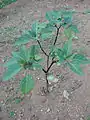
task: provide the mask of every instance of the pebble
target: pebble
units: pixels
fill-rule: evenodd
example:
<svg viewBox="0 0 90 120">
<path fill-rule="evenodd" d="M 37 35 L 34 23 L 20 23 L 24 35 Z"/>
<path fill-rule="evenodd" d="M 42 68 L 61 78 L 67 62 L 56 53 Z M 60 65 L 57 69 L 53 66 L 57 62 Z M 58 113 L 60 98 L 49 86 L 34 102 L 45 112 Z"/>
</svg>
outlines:
<svg viewBox="0 0 90 120">
<path fill-rule="evenodd" d="M 50 93 L 53 89 L 53 86 L 52 86 L 49 88 L 50 90 L 49 89 Z"/>
<path fill-rule="evenodd" d="M 41 113 L 43 111 L 41 108 Z"/>
<path fill-rule="evenodd" d="M 69 94 L 65 89 L 63 93 L 64 98 L 69 99 Z"/>
<path fill-rule="evenodd" d="M 50 112 L 51 111 L 49 107 L 47 110 L 47 112 Z"/>
<path fill-rule="evenodd" d="M 1 101 L 1 104 L 5 103 L 3 102 L 5 101 Z"/>
<path fill-rule="evenodd" d="M 82 118 L 80 118 L 80 120 L 85 120 Z"/>
</svg>

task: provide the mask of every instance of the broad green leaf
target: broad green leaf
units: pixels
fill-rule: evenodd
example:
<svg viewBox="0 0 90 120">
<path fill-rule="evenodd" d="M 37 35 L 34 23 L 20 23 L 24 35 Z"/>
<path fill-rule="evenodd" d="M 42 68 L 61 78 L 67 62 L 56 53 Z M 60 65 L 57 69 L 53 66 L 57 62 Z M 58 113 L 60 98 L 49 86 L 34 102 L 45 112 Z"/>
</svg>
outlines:
<svg viewBox="0 0 90 120">
<path fill-rule="evenodd" d="M 64 52 L 66 57 L 72 53 L 72 38 L 71 38 L 67 41 L 66 41 L 62 49 Z"/>
<path fill-rule="evenodd" d="M 16 0 L 0 0 L 0 9 L 3 8 L 8 5 L 12 3 L 18 1 Z"/>
<path fill-rule="evenodd" d="M 51 58 L 56 57 L 56 53 L 57 49 L 55 46 L 50 46 L 50 57 L 53 57 Z"/>
<path fill-rule="evenodd" d="M 69 29 L 70 28 L 74 33 L 79 33 L 79 31 L 76 25 L 70 25 Z"/>
<path fill-rule="evenodd" d="M 68 24 L 72 23 L 72 17 L 65 17 L 64 20 L 64 24 Z"/>
<path fill-rule="evenodd" d="M 46 19 L 53 23 L 56 18 L 57 18 L 56 13 L 56 11 L 48 11 L 50 12 L 46 12 Z"/>
<path fill-rule="evenodd" d="M 46 27 L 41 30 L 40 37 L 41 39 L 45 40 L 52 37 L 53 33 L 55 29 L 55 27 L 51 26 L 53 25 L 47 24 Z"/>
<path fill-rule="evenodd" d="M 63 63 L 65 59 L 64 52 L 60 49 L 58 49 L 56 53 L 57 57 L 58 58 L 60 63 Z"/>
<path fill-rule="evenodd" d="M 23 46 L 20 48 L 19 52 L 12 52 L 13 57 L 16 58 L 17 63 L 21 64 L 22 65 L 26 64 L 27 67 L 29 67 L 28 62 L 30 62 L 30 63 L 34 63 L 35 61 L 40 62 L 41 61 L 41 59 L 37 60 L 37 56 L 38 56 L 38 50 L 39 50 L 39 46 L 38 45 L 32 45 L 30 48 L 26 48 L 25 46 Z M 36 55 L 37 55 L 37 56 Z M 36 58 L 35 57 L 36 57 Z M 31 67 L 31 66 L 30 67 Z M 26 67 L 25 68 L 26 68 Z"/>
<path fill-rule="evenodd" d="M 25 94 L 29 93 L 34 87 L 34 81 L 31 75 L 25 75 L 27 76 L 23 78 L 20 83 L 20 88 L 22 93 Z"/>
<path fill-rule="evenodd" d="M 35 61 L 38 62 L 38 63 L 43 61 L 44 59 L 40 57 L 42 56 L 39 55 L 35 55 Z"/>
<path fill-rule="evenodd" d="M 14 117 L 15 116 L 15 112 L 13 111 L 10 112 L 10 117 Z"/>
<path fill-rule="evenodd" d="M 18 62 L 16 60 L 15 58 L 12 58 L 4 64 L 4 67 L 8 67 L 13 64 Z"/>
<path fill-rule="evenodd" d="M 23 100 L 20 98 L 16 98 L 15 101 L 16 104 L 18 104 Z"/>
<path fill-rule="evenodd" d="M 47 25 L 47 23 L 45 22 L 41 23 L 39 23 L 38 26 L 38 30 L 37 28 L 39 34 L 40 33 L 42 32 L 42 28 L 43 30 Z"/>
<path fill-rule="evenodd" d="M 21 60 L 25 61 L 25 58 L 21 56 L 20 57 L 20 52 L 12 52 L 13 57 L 18 61 L 22 61 Z"/>
<path fill-rule="evenodd" d="M 32 66 L 33 70 L 38 70 L 38 69 L 42 70 L 42 66 L 38 63 L 33 63 Z"/>
<path fill-rule="evenodd" d="M 32 34 L 31 30 L 30 32 L 29 30 L 27 33 L 22 35 L 16 40 L 15 45 L 22 45 L 28 43 L 32 38 L 33 40 Z"/>
<path fill-rule="evenodd" d="M 67 64 L 71 70 L 79 75 L 84 75 L 84 74 L 79 64 L 77 63 L 79 62 L 71 61 L 73 62 L 68 62 Z"/>
<path fill-rule="evenodd" d="M 19 51 L 19 54 L 22 59 L 22 60 L 27 61 L 29 60 L 30 56 L 27 54 L 29 54 L 28 50 L 29 52 L 29 48 L 27 48 L 24 46 L 22 46 Z"/>
<path fill-rule="evenodd" d="M 35 55 L 35 60 L 37 60 L 37 61 L 41 59 L 41 56 L 37 55 Z"/>
<path fill-rule="evenodd" d="M 42 39 L 45 40 L 52 37 L 52 33 L 43 33 L 41 36 Z"/>
<path fill-rule="evenodd" d="M 51 22 L 49 23 L 53 25 L 61 22 L 61 12 L 60 11 L 52 10 L 54 11 L 50 11 L 46 13 L 46 19 L 49 21 Z"/>
<path fill-rule="evenodd" d="M 75 54 L 72 60 L 78 62 L 78 64 L 90 64 L 90 60 L 85 57 L 84 55 L 80 54 Z"/>
<path fill-rule="evenodd" d="M 66 18 L 69 17 L 69 18 L 73 16 L 72 15 L 76 12 L 72 10 L 67 10 L 63 9 L 59 12 L 61 12 L 62 16 Z"/>
<path fill-rule="evenodd" d="M 35 59 L 35 56 L 38 55 L 39 48 L 40 47 L 36 45 L 32 45 L 29 50 L 29 58 L 31 59 Z"/>
<path fill-rule="evenodd" d="M 73 33 L 71 29 L 69 28 L 65 29 L 64 32 L 65 36 L 69 39 L 73 37 Z"/>
<path fill-rule="evenodd" d="M 9 66 L 7 70 L 4 74 L 3 80 L 6 81 L 10 79 L 16 75 L 17 73 L 21 71 L 22 67 L 16 63 L 14 64 L 13 64 L 10 66 Z"/>
<path fill-rule="evenodd" d="M 34 22 L 32 25 L 32 28 L 31 29 L 33 38 L 38 39 L 38 22 Z"/>
</svg>

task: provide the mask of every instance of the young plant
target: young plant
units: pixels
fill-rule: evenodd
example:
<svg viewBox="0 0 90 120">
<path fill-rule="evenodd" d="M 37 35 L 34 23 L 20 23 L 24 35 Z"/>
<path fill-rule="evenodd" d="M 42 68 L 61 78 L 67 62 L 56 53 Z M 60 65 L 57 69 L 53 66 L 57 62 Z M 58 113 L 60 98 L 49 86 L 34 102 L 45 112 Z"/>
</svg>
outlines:
<svg viewBox="0 0 90 120">
<path fill-rule="evenodd" d="M 20 81 L 20 88 L 23 94 L 27 94 L 28 93 L 33 89 L 34 85 L 34 81 L 32 76 L 30 73 L 30 71 L 38 70 L 39 69 L 45 73 L 46 87 L 46 92 L 49 92 L 49 80 L 53 80 L 54 78 L 51 74 L 50 76 L 50 71 L 53 65 L 55 64 L 60 66 L 61 65 L 65 65 L 71 69 L 71 70 L 79 75 L 83 75 L 84 74 L 81 68 L 81 65 L 90 63 L 90 60 L 84 56 L 84 55 L 77 52 L 74 52 L 72 48 L 72 43 L 73 39 L 77 39 L 76 33 L 79 33 L 79 31 L 76 25 L 73 21 L 73 15 L 78 12 L 76 12 L 72 10 L 68 10 L 62 9 L 63 10 L 58 10 L 50 11 L 46 13 L 46 21 L 41 23 L 37 21 L 33 23 L 31 29 L 27 31 L 23 34 L 16 40 L 15 45 L 20 47 L 20 49 L 16 52 L 12 52 L 12 58 L 7 62 L 3 65 L 8 68 L 4 74 L 4 78 L 3 76 L 4 81 L 6 81 L 10 79 L 23 69 L 25 73 L 25 77 Z M 45 41 L 50 39 L 51 41 L 52 39 L 52 44 L 49 44 L 49 48 L 47 45 L 48 51 L 47 53 L 42 44 Z M 42 65 L 42 62 L 45 60 L 41 57 L 40 50 L 45 55 L 46 59 L 46 67 Z M 35 44 L 28 48 L 24 45 L 28 43 L 33 40 L 34 42 L 35 40 Z M 57 42 L 61 41 L 62 40 L 62 45 L 57 45 Z M 82 12 L 85 14 L 86 14 L 86 12 Z M 64 42 L 62 39 L 62 38 L 64 38 Z"/>
</svg>

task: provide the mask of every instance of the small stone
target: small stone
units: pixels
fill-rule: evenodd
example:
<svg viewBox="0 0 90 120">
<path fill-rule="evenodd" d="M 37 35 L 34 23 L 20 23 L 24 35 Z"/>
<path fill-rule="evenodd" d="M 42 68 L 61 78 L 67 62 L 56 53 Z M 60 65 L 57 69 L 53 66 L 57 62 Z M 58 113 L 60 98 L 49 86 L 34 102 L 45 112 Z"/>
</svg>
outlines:
<svg viewBox="0 0 90 120">
<path fill-rule="evenodd" d="M 1 104 L 5 103 L 3 102 L 5 101 L 1 101 Z"/>
<path fill-rule="evenodd" d="M 47 112 L 50 112 L 51 111 L 49 107 L 47 110 Z"/>
<path fill-rule="evenodd" d="M 59 79 L 57 78 L 55 78 L 53 82 L 57 83 Z"/>
<path fill-rule="evenodd" d="M 53 86 L 52 86 L 49 88 L 50 90 L 49 89 L 50 93 L 53 89 Z"/>
<path fill-rule="evenodd" d="M 41 113 L 43 111 L 41 108 Z"/>
<path fill-rule="evenodd" d="M 34 115 L 31 116 L 30 120 L 39 120 L 39 117 L 34 114 Z"/>
<path fill-rule="evenodd" d="M 64 98 L 69 99 L 69 94 L 65 89 L 63 93 Z"/>
<path fill-rule="evenodd" d="M 80 118 L 80 120 L 85 120 L 82 118 Z"/>
</svg>

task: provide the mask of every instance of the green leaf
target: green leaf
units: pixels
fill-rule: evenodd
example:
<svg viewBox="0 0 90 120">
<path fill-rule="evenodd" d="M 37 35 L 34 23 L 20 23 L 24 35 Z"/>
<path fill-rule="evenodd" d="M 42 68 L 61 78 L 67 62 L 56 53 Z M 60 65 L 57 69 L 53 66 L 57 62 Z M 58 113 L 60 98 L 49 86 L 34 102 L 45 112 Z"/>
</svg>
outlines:
<svg viewBox="0 0 90 120">
<path fill-rule="evenodd" d="M 72 17 L 65 17 L 63 18 L 64 20 L 64 25 L 66 26 L 68 24 L 72 23 Z"/>
<path fill-rule="evenodd" d="M 71 61 L 73 62 L 68 62 L 67 64 L 71 70 L 79 75 L 84 75 L 84 74 L 79 64 L 77 63 L 79 62 Z"/>
<path fill-rule="evenodd" d="M 45 40 L 52 37 L 53 33 L 55 29 L 55 27 L 51 26 L 53 25 L 47 24 L 45 28 L 42 29 L 40 35 L 41 39 Z"/>
<path fill-rule="evenodd" d="M 44 61 L 43 60 L 43 57 L 42 59 L 40 55 L 35 55 L 35 61 L 40 62 Z"/>
<path fill-rule="evenodd" d="M 20 98 L 16 98 L 15 101 L 16 104 L 18 104 L 23 100 Z"/>
<path fill-rule="evenodd" d="M 50 46 L 50 57 L 54 58 L 53 57 L 55 58 L 57 53 L 56 54 L 57 50 L 56 46 Z"/>
<path fill-rule="evenodd" d="M 19 56 L 20 56 L 22 60 L 27 61 L 30 59 L 29 50 L 29 48 L 24 47 L 26 46 L 21 46 L 20 50 L 19 51 Z"/>
<path fill-rule="evenodd" d="M 32 33 L 33 32 L 29 31 L 27 33 L 22 35 L 16 40 L 15 45 L 22 45 L 28 43 L 33 37 L 32 38 Z"/>
<path fill-rule="evenodd" d="M 64 18 L 69 18 L 67 17 L 72 18 L 72 15 L 76 12 L 72 10 L 67 10 L 63 9 L 60 11 L 62 15 Z"/>
<path fill-rule="evenodd" d="M 4 67 L 8 67 L 13 64 L 18 62 L 16 60 L 15 58 L 12 58 L 4 64 Z"/>
<path fill-rule="evenodd" d="M 65 42 L 63 48 L 62 49 L 67 57 L 69 55 L 72 53 L 72 38 L 69 39 L 69 40 Z"/>
<path fill-rule="evenodd" d="M 18 1 L 16 0 L 1 0 L 0 3 L 0 9 L 12 3 Z"/>
<path fill-rule="evenodd" d="M 3 80 L 6 81 L 10 79 L 14 76 L 19 72 L 21 71 L 22 67 L 16 63 L 14 64 L 13 64 L 10 66 L 9 66 L 7 70 L 4 74 Z"/>
<path fill-rule="evenodd" d="M 25 61 L 25 58 L 22 56 L 20 56 L 20 52 L 12 52 L 13 57 L 18 61 L 16 62 L 21 61 L 23 61 L 21 60 Z"/>
<path fill-rule="evenodd" d="M 48 11 L 50 12 L 46 12 L 46 19 L 50 21 L 50 22 L 54 22 L 53 19 L 56 19 L 56 12 L 54 11 Z"/>
<path fill-rule="evenodd" d="M 34 22 L 32 25 L 31 32 L 32 30 L 32 36 L 35 40 L 38 39 L 38 22 Z"/>
<path fill-rule="evenodd" d="M 78 62 L 78 64 L 90 64 L 90 60 L 85 57 L 84 55 L 80 54 L 75 54 L 72 60 Z"/>
<path fill-rule="evenodd" d="M 56 52 L 56 54 L 59 60 L 60 64 L 64 62 L 65 58 L 64 53 L 61 49 L 58 49 Z"/>
<path fill-rule="evenodd" d="M 79 33 L 79 31 L 76 25 L 70 25 L 69 29 L 70 28 L 74 33 Z"/>
<path fill-rule="evenodd" d="M 49 22 L 50 20 L 50 22 L 53 26 L 55 23 L 60 23 L 61 19 L 61 15 L 59 14 L 62 14 L 58 11 L 54 10 L 52 11 L 46 12 L 46 18 Z"/>
<path fill-rule="evenodd" d="M 33 79 L 31 75 L 28 75 L 22 79 L 20 83 L 20 88 L 22 93 L 25 94 L 29 93 L 34 87 L 34 83 Z"/>
<path fill-rule="evenodd" d="M 38 63 L 33 63 L 32 66 L 33 69 L 35 70 L 39 69 L 42 70 L 42 66 Z"/>
<path fill-rule="evenodd" d="M 65 36 L 69 39 L 73 37 L 73 34 L 71 29 L 69 28 L 65 29 L 64 32 Z"/>
<path fill-rule="evenodd" d="M 42 39 L 45 40 L 52 37 L 52 33 L 43 33 L 41 36 Z"/>
<path fill-rule="evenodd" d="M 38 45 L 32 45 L 29 50 L 29 58 L 31 59 L 35 59 L 35 56 L 38 55 L 39 47 Z"/>
<path fill-rule="evenodd" d="M 42 32 L 42 28 L 43 30 L 47 25 L 47 23 L 45 22 L 41 23 L 39 23 L 38 26 L 37 31 L 38 29 L 38 33 L 41 33 Z"/>
<path fill-rule="evenodd" d="M 10 112 L 10 117 L 14 117 L 15 116 L 15 112 L 13 111 Z"/>
</svg>

